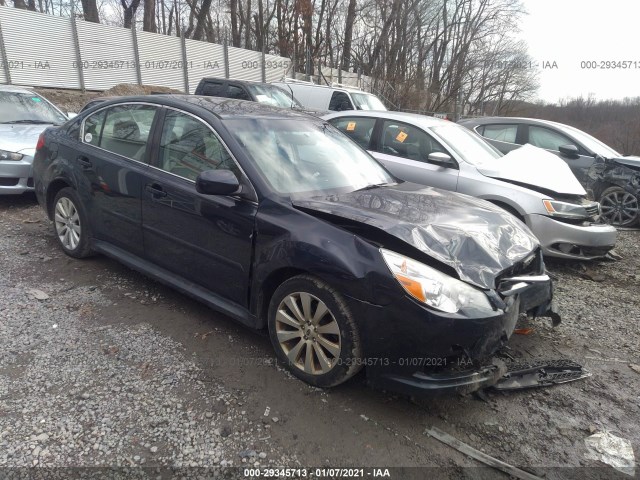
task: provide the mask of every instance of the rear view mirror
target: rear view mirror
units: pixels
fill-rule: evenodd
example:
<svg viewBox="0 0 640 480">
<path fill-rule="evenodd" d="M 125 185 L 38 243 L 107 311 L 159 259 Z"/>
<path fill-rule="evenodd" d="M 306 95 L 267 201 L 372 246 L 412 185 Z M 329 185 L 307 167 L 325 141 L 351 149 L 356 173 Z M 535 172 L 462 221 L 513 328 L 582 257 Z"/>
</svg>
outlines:
<svg viewBox="0 0 640 480">
<path fill-rule="evenodd" d="M 221 170 L 207 170 L 200 173 L 196 179 L 196 192 L 207 195 L 230 195 L 239 192 L 240 188 L 239 182 L 236 176 L 232 171 L 220 169 Z"/>
<path fill-rule="evenodd" d="M 572 159 L 576 159 L 580 157 L 578 149 L 575 145 L 563 145 L 558 147 L 561 154 L 567 157 Z"/>
<path fill-rule="evenodd" d="M 441 152 L 434 152 L 429 154 L 427 158 L 428 162 L 445 167 L 451 167 L 453 164 L 452 158 L 448 154 Z"/>
</svg>

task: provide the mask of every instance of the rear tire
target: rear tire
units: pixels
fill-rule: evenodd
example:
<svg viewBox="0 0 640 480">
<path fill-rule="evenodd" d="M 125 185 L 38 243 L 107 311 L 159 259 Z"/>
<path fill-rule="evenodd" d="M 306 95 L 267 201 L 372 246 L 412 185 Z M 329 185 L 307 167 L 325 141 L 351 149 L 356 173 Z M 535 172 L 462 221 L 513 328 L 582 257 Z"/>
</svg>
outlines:
<svg viewBox="0 0 640 480">
<path fill-rule="evenodd" d="M 75 190 L 69 187 L 65 187 L 58 192 L 54 199 L 53 206 L 53 228 L 55 236 L 64 253 L 75 258 L 83 258 L 93 255 L 90 245 L 90 230 L 88 218 L 86 211 L 79 198 Z"/>
<path fill-rule="evenodd" d="M 626 227 L 631 226 L 637 223 L 639 219 L 639 201 L 637 197 L 620 187 L 615 186 L 605 189 L 600 198 L 600 202 L 602 210 L 601 218 L 606 223 L 620 227 Z"/>
<path fill-rule="evenodd" d="M 363 367 L 361 346 L 358 329 L 346 302 L 338 292 L 319 279 L 308 275 L 300 275 L 285 281 L 277 288 L 272 297 L 268 313 L 268 323 L 270 338 L 278 359 L 283 362 L 293 375 L 311 385 L 324 388 L 334 386 L 344 382 L 357 373 Z"/>
</svg>

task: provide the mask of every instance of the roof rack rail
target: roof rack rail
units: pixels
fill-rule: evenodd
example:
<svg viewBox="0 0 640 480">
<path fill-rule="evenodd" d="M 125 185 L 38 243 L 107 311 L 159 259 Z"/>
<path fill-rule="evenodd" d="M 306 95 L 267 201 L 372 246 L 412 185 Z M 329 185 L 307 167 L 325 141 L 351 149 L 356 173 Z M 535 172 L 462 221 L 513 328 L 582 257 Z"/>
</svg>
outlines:
<svg viewBox="0 0 640 480">
<path fill-rule="evenodd" d="M 315 85 L 316 84 L 312 81 L 299 80 L 299 79 L 288 77 L 284 77 L 282 81 L 285 83 L 294 83 L 311 85 Z"/>
</svg>

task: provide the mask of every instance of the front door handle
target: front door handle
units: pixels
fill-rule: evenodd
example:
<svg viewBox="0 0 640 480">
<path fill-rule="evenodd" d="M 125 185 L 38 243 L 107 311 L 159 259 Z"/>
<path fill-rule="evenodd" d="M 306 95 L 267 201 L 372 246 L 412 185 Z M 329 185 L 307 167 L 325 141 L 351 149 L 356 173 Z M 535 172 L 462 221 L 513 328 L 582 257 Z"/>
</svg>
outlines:
<svg viewBox="0 0 640 480">
<path fill-rule="evenodd" d="M 158 198 L 165 197 L 168 195 L 167 194 L 160 185 L 153 183 L 155 184 L 148 184 L 145 186 L 145 190 L 153 196 L 151 197 Z"/>
<path fill-rule="evenodd" d="M 77 157 L 77 160 L 80 165 L 86 168 L 90 168 L 93 166 L 91 161 L 85 156 L 81 156 L 83 155 Z"/>
</svg>

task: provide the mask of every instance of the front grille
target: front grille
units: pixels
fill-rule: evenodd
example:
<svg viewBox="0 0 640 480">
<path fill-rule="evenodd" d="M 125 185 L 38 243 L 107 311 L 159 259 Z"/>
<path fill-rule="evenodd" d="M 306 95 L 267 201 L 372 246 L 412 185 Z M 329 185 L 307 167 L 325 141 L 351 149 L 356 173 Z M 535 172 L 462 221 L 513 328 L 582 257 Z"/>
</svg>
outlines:
<svg viewBox="0 0 640 480">
<path fill-rule="evenodd" d="M 19 180 L 19 178 L 7 177 L 0 177 L 0 186 L 14 186 L 18 184 Z"/>
<path fill-rule="evenodd" d="M 585 209 L 589 217 L 596 217 L 600 214 L 599 209 L 599 204 L 595 202 L 585 206 Z"/>
</svg>

